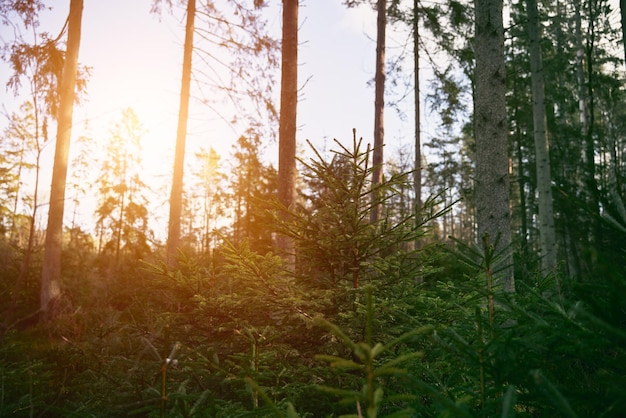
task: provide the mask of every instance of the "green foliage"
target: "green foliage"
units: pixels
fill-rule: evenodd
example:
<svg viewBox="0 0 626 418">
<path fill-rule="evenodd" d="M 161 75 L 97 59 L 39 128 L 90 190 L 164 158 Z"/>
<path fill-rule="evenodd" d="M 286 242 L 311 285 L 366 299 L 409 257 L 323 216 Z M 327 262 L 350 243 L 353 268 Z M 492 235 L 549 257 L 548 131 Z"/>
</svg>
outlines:
<svg viewBox="0 0 626 418">
<path fill-rule="evenodd" d="M 360 390 L 353 389 L 349 390 L 334 387 L 320 386 L 320 389 L 342 398 L 341 402 L 353 405 L 358 413 L 353 415 L 341 415 L 347 418 L 366 416 L 370 418 L 374 418 L 378 416 L 384 401 L 394 403 L 398 403 L 415 397 L 415 395 L 398 393 L 384 396 L 385 386 L 388 390 L 390 385 L 384 385 L 381 380 L 391 378 L 399 380 L 409 377 L 408 371 L 400 366 L 406 363 L 419 359 L 423 354 L 416 352 L 410 352 L 385 358 L 401 344 L 415 336 L 429 332 L 432 327 L 424 327 L 406 333 L 384 345 L 380 343 L 372 344 L 372 328 L 374 316 L 374 305 L 372 293 L 372 288 L 368 286 L 366 290 L 366 331 L 365 342 L 355 342 L 335 325 L 320 317 L 316 317 L 316 323 L 326 328 L 342 342 L 350 351 L 352 358 L 344 358 L 332 355 L 317 355 L 318 359 L 328 362 L 331 367 L 349 371 L 353 371 L 360 375 L 361 385 Z M 405 417 L 412 416 L 413 409 L 409 408 L 397 409 L 387 417 Z"/>
<path fill-rule="evenodd" d="M 598 281 L 589 287 L 581 299 L 564 299 L 556 296 L 554 281 L 539 282 L 536 287 L 528 287 L 523 280 L 515 297 L 485 291 L 485 258 L 474 260 L 477 275 L 467 277 L 467 282 L 440 283 L 435 293 L 442 296 L 448 308 L 446 321 L 449 325 L 437 328 L 435 349 L 437 359 L 431 368 L 432 379 L 446 376 L 446 380 L 434 380 L 440 387 L 446 385 L 451 399 L 462 399 L 482 416 L 510 413 L 513 409 L 519 416 L 574 416 L 572 410 L 579 416 L 621 416 L 624 406 L 617 391 L 623 390 L 624 381 L 606 378 L 623 373 L 623 323 L 607 322 L 596 317 L 596 312 L 614 311 L 615 302 L 606 299 L 594 306 L 585 300 L 593 299 L 605 285 Z M 495 297 L 495 320 L 491 322 L 487 303 L 490 293 Z M 624 283 L 622 278 L 611 285 L 614 293 L 623 294 Z M 437 374 L 433 369 L 444 366 Z M 439 303 L 439 309 L 446 309 L 443 304 Z"/>
<path fill-rule="evenodd" d="M 403 190 L 409 189 L 409 173 L 398 173 L 374 186 L 370 182 L 374 168 L 371 164 L 372 149 L 365 147 L 354 131 L 352 147 L 348 148 L 336 140 L 339 149 L 332 152 L 332 158 L 326 159 L 314 149 L 315 157 L 309 162 L 302 161 L 304 178 L 308 186 L 302 193 L 304 202 L 301 210 L 290 213 L 291 222 L 281 225 L 280 231 L 293 238 L 298 249 L 298 260 L 303 279 L 313 286 L 327 289 L 346 286 L 357 288 L 378 278 L 417 275 L 424 264 L 419 261 L 419 254 L 413 248 L 413 243 L 425 233 L 427 224 L 449 209 L 435 210 L 439 199 L 428 199 L 417 223 L 413 210 L 408 214 L 394 210 L 389 203 Z M 375 223 L 370 222 L 370 214 L 377 205 L 384 207 L 383 216 Z"/>
<path fill-rule="evenodd" d="M 274 168 L 263 165 L 260 158 L 261 154 L 261 142 L 259 134 L 250 129 L 247 136 L 240 136 L 233 151 L 234 162 L 233 171 L 233 177 L 231 181 L 232 193 L 225 198 L 230 202 L 230 208 L 234 213 L 234 219 L 232 223 L 232 235 L 231 239 L 235 244 L 239 244 L 246 240 L 254 251 L 261 253 L 272 251 L 272 241 L 271 234 L 273 229 L 268 212 L 270 199 L 277 187 L 277 173 Z"/>
<path fill-rule="evenodd" d="M 408 244 L 417 236 L 428 233 L 427 227 L 388 208 L 379 224 L 369 224 L 367 153 L 342 148 L 328 163 L 319 154 L 312 163 L 307 203 L 281 229 L 293 235 L 300 251 L 299 272 L 286 270 L 283 259 L 270 251 L 257 251 L 247 239 L 235 242 L 222 237 L 222 245 L 203 257 L 181 251 L 175 269 L 158 260 L 144 261 L 142 269 L 130 265 L 113 277 L 101 276 L 89 257 L 92 242 L 79 230 L 68 231 L 72 251 L 63 255 L 71 270 L 66 275 L 69 302 L 57 320 L 26 329 L 11 329 L 0 348 L 0 416 L 290 417 L 548 417 L 625 416 L 626 317 L 622 304 L 626 294 L 626 276 L 614 268 L 558 294 L 554 278 L 524 277 L 514 296 L 501 293 L 497 285 L 501 257 L 486 240 L 480 248 L 457 243 L 455 251 L 443 251 L 441 246 L 428 246 L 418 251 Z M 390 203 L 401 188 L 398 176 L 382 183 L 381 200 Z M 328 268 L 330 264 L 346 266 L 341 275 Z M 358 274 L 360 287 L 354 288 L 354 274 Z M 349 248 L 358 248 L 358 263 Z M 611 259 L 623 260 L 616 250 Z"/>
</svg>

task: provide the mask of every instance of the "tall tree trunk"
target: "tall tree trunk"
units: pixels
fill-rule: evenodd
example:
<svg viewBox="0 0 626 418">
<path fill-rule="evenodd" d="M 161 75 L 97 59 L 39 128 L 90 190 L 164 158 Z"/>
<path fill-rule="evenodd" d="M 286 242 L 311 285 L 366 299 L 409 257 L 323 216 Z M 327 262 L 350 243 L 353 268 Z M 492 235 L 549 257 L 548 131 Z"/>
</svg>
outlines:
<svg viewBox="0 0 626 418">
<path fill-rule="evenodd" d="M 72 125 L 73 107 L 75 95 L 82 20 L 83 0 L 71 0 L 69 12 L 67 47 L 60 88 L 60 104 L 58 110 L 56 144 L 50 195 L 50 201 L 44 250 L 40 299 L 40 307 L 44 319 L 49 319 L 56 314 L 54 307 L 61 296 L 61 264 L 65 194 L 69 151 Z"/>
<path fill-rule="evenodd" d="M 299 0 L 283 0 L 282 53 L 281 87 L 279 133 L 279 154 L 278 193 L 279 201 L 287 208 L 293 208 L 296 198 L 296 137 L 297 103 L 298 29 L 298 18 Z M 289 268 L 295 269 L 295 252 L 293 239 L 281 235 L 278 239 L 278 246 L 283 252 Z"/>
<path fill-rule="evenodd" d="M 385 49 L 387 26 L 387 0 L 378 0 L 377 5 L 376 32 L 376 71 L 374 77 L 374 83 L 376 84 L 374 96 L 374 149 L 372 153 L 372 186 L 373 190 L 372 197 L 372 211 L 370 217 L 372 223 L 378 221 L 383 206 L 379 203 L 380 198 L 379 194 L 376 190 L 377 186 L 383 181 L 383 147 L 385 140 Z"/>
<path fill-rule="evenodd" d="M 600 216 L 600 200 L 598 183 L 596 179 L 595 146 L 595 103 L 594 84 L 595 80 L 594 73 L 594 56 L 596 34 L 595 27 L 596 19 L 599 17 L 597 0 L 587 0 L 588 21 L 585 51 L 586 63 L 585 67 L 587 78 L 588 120 L 588 128 L 586 133 L 585 144 L 586 179 L 592 213 L 596 216 Z M 600 223 L 593 219 L 593 240 L 597 242 L 602 242 Z"/>
<path fill-rule="evenodd" d="M 561 231 L 559 235 L 559 245 L 563 250 L 565 257 L 567 274 L 570 279 L 579 276 L 580 256 L 575 231 L 581 227 L 575 223 L 572 209 L 563 208 L 558 221 L 561 227 L 556 229 Z M 577 180 L 579 176 L 576 164 L 580 159 L 580 154 L 571 147 L 563 147 L 558 161 L 557 168 L 558 176 L 565 179 L 569 177 L 572 180 Z M 567 0 L 565 2 L 561 1 L 557 1 L 555 6 L 556 10 L 555 16 L 552 22 L 556 27 L 554 32 L 556 33 L 556 56 L 563 57 L 568 46 L 562 28 L 563 27 L 562 18 L 567 13 Z M 562 96 L 556 104 L 560 110 L 558 116 L 558 120 L 559 126 L 564 127 L 570 125 L 570 117 L 568 112 L 566 112 L 567 106 Z M 563 72 L 557 73 L 557 89 L 564 92 L 566 88 L 565 78 Z M 578 153 L 572 158 L 572 152 Z"/>
<path fill-rule="evenodd" d="M 527 254 L 529 237 L 528 218 L 528 209 L 526 193 L 526 187 L 530 177 L 526 175 L 525 168 L 525 163 L 526 159 L 523 152 L 523 141 L 525 137 L 526 129 L 522 130 L 521 124 L 517 122 L 514 125 L 513 139 L 515 148 L 514 152 L 517 165 L 517 196 L 511 196 L 512 200 L 518 199 L 519 203 L 519 211 L 520 223 L 519 227 L 520 249 L 522 254 Z M 513 77 L 511 94 L 514 99 L 511 103 L 511 112 L 513 121 L 518 121 L 522 120 L 519 114 L 522 112 L 521 103 L 525 103 L 525 99 L 517 100 L 522 97 L 523 88 L 520 87 L 520 77 Z M 518 226 L 512 226 L 513 230 Z M 511 59 L 515 60 L 518 58 L 514 57 Z"/>
<path fill-rule="evenodd" d="M 498 237 L 499 247 L 508 251 L 511 241 L 511 226 L 509 186 L 506 107 L 506 95 L 504 52 L 503 0 L 475 0 L 475 81 L 474 113 L 476 144 L 476 188 L 477 212 L 479 243 L 486 236 L 492 245 Z M 515 292 L 515 286 L 512 268 L 505 268 L 501 281 L 505 292 Z M 501 261 L 507 266 L 511 266 L 510 255 Z"/>
<path fill-rule="evenodd" d="M 171 192 L 170 197 L 170 208 L 168 228 L 168 236 L 166 248 L 166 252 L 167 262 L 171 265 L 175 263 L 177 251 L 180 245 L 181 221 L 183 190 L 184 164 L 185 149 L 190 95 L 190 90 L 192 63 L 194 24 L 196 5 L 196 0 L 188 0 L 186 24 L 181 87 L 177 133 Z"/>
<path fill-rule="evenodd" d="M 415 121 L 415 151 L 414 174 L 415 211 L 416 217 L 416 223 L 421 222 L 420 218 L 420 214 L 422 207 L 422 202 L 421 197 L 422 191 L 421 182 L 422 184 L 421 161 L 421 127 L 420 80 L 419 59 L 420 61 L 419 48 L 420 36 L 419 31 L 418 0 L 414 0 L 413 7 L 413 35 L 414 69 L 414 99 Z M 419 248 L 420 244 L 419 239 L 416 239 L 414 247 Z"/>
<path fill-rule="evenodd" d="M 118 272 L 120 267 L 120 254 L 122 238 L 124 227 L 124 216 L 126 201 L 126 160 L 123 164 L 124 166 L 124 181 L 122 191 L 120 195 L 120 203 L 119 216 L 117 222 L 117 231 L 115 253 L 115 272 Z"/>
<path fill-rule="evenodd" d="M 522 153 L 522 136 L 519 124 L 517 124 L 515 137 L 517 138 L 516 144 L 517 152 L 518 176 L 519 203 L 520 207 L 520 227 L 521 243 L 523 252 L 525 255 L 528 248 L 528 236 L 527 205 L 526 190 L 525 192 L 526 182 L 524 172 L 524 159 Z"/>
<path fill-rule="evenodd" d="M 588 27 L 585 41 L 582 28 L 582 5 L 581 0 L 574 0 L 575 38 L 575 44 L 577 52 L 576 69 L 578 91 L 580 128 L 583 141 L 581 156 L 582 162 L 579 175 L 576 180 L 585 185 L 582 195 L 590 213 L 599 215 L 599 206 L 595 173 L 595 156 L 593 126 L 594 122 L 593 115 L 593 64 L 592 60 L 593 56 L 595 30 L 593 21 L 592 6 L 593 1 L 589 0 Z M 593 214 L 583 234 L 579 234 L 585 241 L 583 245 L 589 247 L 598 242 L 600 230 Z M 584 257 L 583 264 L 592 264 L 590 257 Z"/>
<path fill-rule="evenodd" d="M 536 0 L 527 0 L 528 16 L 528 26 L 530 46 L 530 56 L 532 95 L 533 99 L 533 116 L 536 169 L 538 197 L 539 232 L 540 236 L 542 263 L 542 273 L 545 275 L 556 269 L 557 261 L 556 241 L 553 210 L 553 200 L 551 186 L 550 154 L 547 130 L 544 84 L 544 79 L 541 50 L 541 38 L 538 11 Z"/>
<path fill-rule="evenodd" d="M 580 0 L 574 0 L 575 18 L 575 39 L 577 59 L 576 60 L 576 73 L 578 88 L 579 116 L 579 120 L 582 136 L 586 139 L 589 130 L 588 113 L 588 107 L 587 96 L 585 87 L 584 62 L 584 53 L 582 28 L 581 5 Z M 581 156 L 586 165 L 587 163 L 587 155 L 584 149 Z"/>
<path fill-rule="evenodd" d="M 622 17 L 622 47 L 624 50 L 624 65 L 626 65 L 626 0 L 620 0 L 619 5 L 620 13 Z"/>
</svg>

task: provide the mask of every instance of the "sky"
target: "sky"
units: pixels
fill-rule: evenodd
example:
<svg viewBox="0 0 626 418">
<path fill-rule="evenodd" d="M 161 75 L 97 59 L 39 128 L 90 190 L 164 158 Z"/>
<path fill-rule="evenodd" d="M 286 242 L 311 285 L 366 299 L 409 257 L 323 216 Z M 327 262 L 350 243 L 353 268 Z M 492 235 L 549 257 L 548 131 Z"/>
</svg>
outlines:
<svg viewBox="0 0 626 418">
<path fill-rule="evenodd" d="M 83 132 L 85 121 L 89 122 L 89 135 L 98 143 L 105 141 L 113 123 L 119 121 L 123 108 L 132 108 L 147 131 L 142 141 L 147 176 L 166 182 L 170 175 L 176 134 L 184 35 L 184 13 L 179 8 L 172 15 L 165 13 L 160 18 L 150 13 L 152 0 L 85 0 L 83 16 L 79 63 L 91 68 L 86 99 L 75 109 L 73 139 Z M 346 9 L 339 0 L 300 0 L 299 61 L 299 83 L 301 88 L 298 106 L 298 123 L 297 142 L 302 149 L 306 149 L 305 140 L 310 140 L 320 149 L 337 148 L 331 143 L 332 137 L 351 144 L 353 127 L 368 142 L 373 142 L 374 88 L 367 83 L 373 78 L 375 58 L 375 14 L 371 8 Z M 234 131 L 208 110 L 196 107 L 190 116 L 186 157 L 187 163 L 199 147 L 213 147 L 225 160 L 240 132 Z M 386 110 L 386 155 L 404 145 L 411 146 L 413 139 L 413 124 L 410 118 L 403 122 L 392 110 Z M 50 2 L 53 8 L 40 14 L 41 30 L 57 35 L 67 16 L 69 0 Z M 43 154 L 44 168 L 41 200 L 46 200 L 54 148 L 49 146 Z M 280 0 L 271 0 L 268 16 L 270 30 L 280 35 L 281 21 Z M 15 109 L 18 102 L 6 89 L 0 104 L 10 111 Z M 269 142 L 265 157 L 275 162 L 276 143 Z M 10 70 L 3 62 L 0 66 L 0 83 L 5 84 Z M 393 33 L 388 33 L 388 57 L 396 53 Z M 154 229 L 166 231 L 166 216 L 160 216 Z M 2 42 L 12 36 L 6 27 L 0 27 Z M 404 35 L 399 35 L 397 44 L 404 42 Z M 161 202 L 164 206 L 168 196 L 161 196 Z M 412 114 L 409 97 L 407 114 Z M 7 118 L 1 117 L 0 130 Z"/>
<path fill-rule="evenodd" d="M 159 144 L 146 152 L 161 148 L 172 149 L 175 138 L 184 33 L 183 16 L 178 9 L 176 17 L 164 15 L 159 19 L 149 13 L 151 0 L 110 0 L 106 1 L 86 0 L 83 18 L 83 29 L 79 59 L 82 64 L 92 67 L 92 74 L 89 80 L 87 102 L 77 110 L 77 120 L 88 117 L 91 124 L 96 125 L 102 120 L 107 123 L 119 116 L 123 108 L 132 107 L 147 128 L 152 144 Z M 337 0 L 303 0 L 300 9 L 300 22 L 299 81 L 302 88 L 298 111 L 298 141 L 337 137 L 351 139 L 353 127 L 368 141 L 373 132 L 374 90 L 366 84 L 373 76 L 375 55 L 373 11 L 366 7 L 348 10 Z M 219 140 L 211 141 L 211 136 L 220 137 L 224 129 L 207 110 L 204 114 L 192 114 L 189 133 L 192 146 L 197 138 L 227 154 L 229 148 L 223 149 L 227 141 Z M 280 7 L 273 7 L 269 13 L 270 28 L 279 34 L 281 22 Z M 393 115 L 388 111 L 389 134 L 391 140 L 401 127 L 396 127 Z M 61 24 L 67 13 L 66 8 L 55 6 L 54 16 Z"/>
</svg>

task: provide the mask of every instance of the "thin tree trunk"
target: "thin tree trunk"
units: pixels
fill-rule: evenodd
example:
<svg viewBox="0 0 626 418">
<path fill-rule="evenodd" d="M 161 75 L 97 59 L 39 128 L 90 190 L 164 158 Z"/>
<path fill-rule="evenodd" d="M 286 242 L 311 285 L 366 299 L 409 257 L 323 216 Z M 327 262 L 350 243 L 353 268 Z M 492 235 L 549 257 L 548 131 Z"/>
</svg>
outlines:
<svg viewBox="0 0 626 418">
<path fill-rule="evenodd" d="M 620 12 L 620 13 L 622 17 L 622 47 L 624 50 L 624 64 L 626 67 L 626 0 L 620 0 L 619 4 Z"/>
<path fill-rule="evenodd" d="M 557 265 L 556 241 L 553 210 L 553 200 L 551 186 L 550 153 L 549 148 L 545 102 L 544 80 L 541 51 L 541 36 L 539 26 L 538 10 L 536 0 L 527 0 L 528 16 L 528 25 L 530 45 L 530 58 L 533 105 L 533 117 L 538 197 L 539 232 L 540 236 L 543 276 L 555 270 Z"/>
<path fill-rule="evenodd" d="M 526 254 L 528 247 L 528 210 L 526 192 L 526 182 L 529 181 L 525 174 L 525 161 L 523 153 L 523 138 L 522 129 L 520 123 L 515 123 L 515 128 L 513 136 L 515 145 L 515 156 L 517 164 L 517 189 L 518 196 L 510 198 L 519 200 L 520 226 L 520 245 L 522 254 Z M 514 120 L 519 122 L 520 118 L 520 101 L 514 100 L 511 112 Z M 514 98 L 520 96 L 520 88 L 517 76 L 512 79 L 512 94 Z"/>
<path fill-rule="evenodd" d="M 25 141 L 22 141 L 22 146 L 20 150 L 18 168 L 15 185 L 15 197 L 13 203 L 13 208 L 11 221 L 10 242 L 19 245 L 19 240 L 17 235 L 16 224 L 17 214 L 21 188 L 22 171 L 24 163 Z M 37 132 L 38 128 L 37 129 L 38 120 L 36 107 L 34 107 L 36 132 Z M 34 97 L 35 106 L 36 104 L 36 98 Z"/>
<path fill-rule="evenodd" d="M 580 127 L 583 138 L 587 137 L 588 129 L 588 119 L 587 98 L 585 86 L 584 63 L 584 55 L 581 10 L 580 0 L 574 0 L 575 18 L 575 38 L 577 59 L 576 60 L 576 73 L 578 88 L 579 114 L 579 119 Z M 581 156 L 586 165 L 587 155 L 585 151 L 583 151 Z"/>
<path fill-rule="evenodd" d="M 567 210 L 561 214 L 560 221 L 563 226 L 561 229 L 560 245 L 565 255 L 567 266 L 566 266 L 568 277 L 573 278 L 578 276 L 579 257 L 576 246 L 572 244 L 573 227 L 572 222 L 567 221 L 570 215 Z M 556 46 L 557 56 L 565 56 L 564 52 L 566 47 L 562 28 L 561 17 L 563 16 L 562 1 L 556 1 L 556 15 L 553 21 L 556 26 Z M 567 147 L 561 156 L 561 160 L 559 174 L 563 179 L 569 176 L 577 178 L 577 169 L 567 162 L 579 160 L 578 154 L 575 159 L 570 157 L 572 152 L 571 147 Z M 561 126 L 566 126 L 569 124 L 568 115 L 564 101 L 562 100 L 557 104 L 560 110 L 559 115 L 559 121 Z M 557 74 L 557 88 L 562 91 L 566 88 L 563 71 Z"/>
<path fill-rule="evenodd" d="M 378 185 L 382 183 L 384 155 L 383 151 L 384 139 L 384 99 L 385 77 L 386 24 L 386 0 L 377 0 L 377 27 L 375 77 L 375 104 L 374 127 L 373 167 L 372 180 L 372 186 L 373 190 L 372 197 L 372 210 L 370 218 L 372 223 L 377 222 L 381 215 L 382 206 L 379 202 L 380 198 L 379 194 L 376 190 Z"/>
<path fill-rule="evenodd" d="M 414 65 L 414 98 L 415 120 L 415 151 L 414 174 L 415 211 L 416 217 L 416 224 L 421 222 L 422 199 L 421 201 L 422 188 L 421 185 L 422 181 L 421 164 L 421 127 L 420 80 L 419 59 L 420 61 L 419 48 L 420 36 L 419 31 L 418 0 L 414 0 L 413 7 L 413 31 Z M 420 239 L 415 239 L 415 248 L 420 248 Z"/>
<path fill-rule="evenodd" d="M 511 242 L 511 226 L 509 186 L 509 165 L 507 139 L 505 64 L 504 55 L 503 0 L 475 0 L 475 84 L 474 111 L 476 146 L 476 193 L 479 243 L 486 237 L 491 245 L 498 239 L 499 244 L 498 249 L 504 249 L 508 255 Z M 511 267 L 502 272 L 503 276 L 500 280 L 505 292 L 515 292 L 515 285 Z M 511 256 L 505 256 L 501 263 L 507 266 L 511 266 Z"/>
<path fill-rule="evenodd" d="M 519 124 L 516 127 L 516 135 L 517 139 L 516 143 L 517 147 L 518 177 L 518 184 L 520 204 L 520 213 L 521 241 L 524 253 L 528 247 L 528 232 L 527 209 L 527 202 L 525 188 L 526 184 L 524 178 L 524 163 L 522 154 L 521 135 Z"/>
<path fill-rule="evenodd" d="M 594 133 L 595 125 L 595 113 L 594 76 L 593 66 L 594 66 L 593 54 L 595 47 L 595 39 L 596 35 L 595 26 L 595 20 L 599 16 L 593 6 L 597 6 L 597 0 L 591 0 L 587 2 L 588 14 L 588 20 L 585 53 L 586 57 L 587 89 L 588 109 L 588 127 L 586 135 L 585 148 L 587 173 L 586 173 L 592 212 L 596 215 L 600 215 L 600 201 L 598 185 L 596 178 L 595 149 Z M 594 222 L 593 233 L 595 241 L 601 241 L 601 230 L 599 222 Z"/>
<path fill-rule="evenodd" d="M 61 264 L 64 208 L 69 149 L 71 136 L 73 109 L 75 95 L 82 20 L 83 0 L 70 0 L 67 47 L 60 89 L 60 102 L 57 120 L 56 146 L 51 185 L 49 211 L 44 250 L 40 299 L 40 308 L 43 313 L 43 319 L 49 319 L 55 315 L 54 306 L 61 296 Z"/>
<path fill-rule="evenodd" d="M 281 87 L 279 133 L 279 161 L 278 184 L 278 195 L 280 203 L 287 208 L 293 208 L 296 200 L 296 139 L 297 103 L 298 29 L 298 18 L 299 0 L 283 0 L 282 53 Z M 288 266 L 291 270 L 295 270 L 295 252 L 293 239 L 282 235 L 278 239 L 278 245 L 284 254 Z"/>
<path fill-rule="evenodd" d="M 115 271 L 118 272 L 120 267 L 120 253 L 122 237 L 123 229 L 125 207 L 126 187 L 126 161 L 123 162 L 124 171 L 123 176 L 124 182 L 120 198 L 120 211 L 119 215 L 118 222 L 115 252 Z"/>
<path fill-rule="evenodd" d="M 581 154 L 583 171 L 581 180 L 585 185 L 585 199 L 590 211 L 595 214 L 599 214 L 599 203 L 597 197 L 597 186 L 595 178 L 594 142 L 593 135 L 594 114 L 593 87 L 593 69 L 592 54 L 594 47 L 594 17 L 591 12 L 591 3 L 589 3 L 589 10 L 586 46 L 583 38 L 581 0 L 574 0 L 575 17 L 575 40 L 577 52 L 576 70 L 578 86 L 580 127 L 583 140 L 583 148 Z M 597 222 L 593 222 L 586 233 L 587 239 L 587 245 L 592 245 L 599 240 L 599 228 L 597 228 Z"/>
<path fill-rule="evenodd" d="M 180 99 L 175 154 L 175 158 L 173 170 L 172 185 L 170 197 L 170 209 L 168 227 L 168 237 L 166 247 L 166 255 L 168 264 L 172 265 L 175 264 L 177 252 L 180 246 L 181 222 L 183 191 L 184 163 L 190 95 L 190 89 L 192 65 L 193 42 L 195 14 L 196 10 L 196 0 L 188 0 L 184 48 Z"/>
</svg>

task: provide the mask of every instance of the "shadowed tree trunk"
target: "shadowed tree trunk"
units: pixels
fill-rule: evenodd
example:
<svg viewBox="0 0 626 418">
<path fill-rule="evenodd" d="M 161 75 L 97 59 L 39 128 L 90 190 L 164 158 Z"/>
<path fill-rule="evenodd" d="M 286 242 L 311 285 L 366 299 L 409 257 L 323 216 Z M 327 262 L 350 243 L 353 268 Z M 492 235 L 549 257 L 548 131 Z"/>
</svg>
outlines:
<svg viewBox="0 0 626 418">
<path fill-rule="evenodd" d="M 474 115 L 476 143 L 476 190 L 478 233 L 479 243 L 486 235 L 490 244 L 494 244 L 498 240 L 498 249 L 509 249 L 511 241 L 509 181 L 509 165 L 507 139 L 505 64 L 504 57 L 503 0 L 475 0 L 475 80 Z M 502 273 L 503 290 L 507 292 L 515 292 L 515 286 L 512 268 L 506 268 Z M 504 265 L 511 266 L 510 256 L 505 256 L 502 261 Z"/>
<path fill-rule="evenodd" d="M 282 55 L 281 86 L 279 132 L 279 160 L 278 183 L 278 195 L 280 203 L 287 208 L 292 208 L 296 198 L 296 140 L 297 100 L 298 30 L 298 12 L 299 4 L 298 0 L 283 0 Z M 278 237 L 278 246 L 284 252 L 289 268 L 295 268 L 295 253 L 293 239 L 282 235 Z"/>
<path fill-rule="evenodd" d="M 57 120 L 57 126 L 56 145 L 50 193 L 50 202 L 44 250 L 40 299 L 40 307 L 43 319 L 51 319 L 56 313 L 54 308 L 61 296 L 61 263 L 65 194 L 69 151 L 72 126 L 73 106 L 75 98 L 76 84 L 82 20 L 83 0 L 71 0 L 70 5 L 68 28 L 67 46 L 60 88 L 60 102 Z"/>
<path fill-rule="evenodd" d="M 622 47 L 624 50 L 624 65 L 626 65 L 626 0 L 620 0 L 619 5 L 620 13 L 622 17 Z"/>
<path fill-rule="evenodd" d="M 380 203 L 375 203 L 380 200 L 376 190 L 377 186 L 382 183 L 384 158 L 383 154 L 384 136 L 384 107 L 385 61 L 386 27 L 386 0 L 377 0 L 377 27 L 375 77 L 375 100 L 374 133 L 373 166 L 374 170 L 372 174 L 372 185 L 373 189 L 372 200 L 373 205 L 370 218 L 373 223 L 379 220 L 382 208 Z"/>
<path fill-rule="evenodd" d="M 601 215 L 599 183 L 596 178 L 596 174 L 599 170 L 596 166 L 595 156 L 596 146 L 595 142 L 596 134 L 595 135 L 596 125 L 595 121 L 596 115 L 595 107 L 596 100 L 595 95 L 594 52 L 596 48 L 596 20 L 599 17 L 597 1 L 588 1 L 584 3 L 587 10 L 587 22 L 584 52 L 584 60 L 586 76 L 587 119 L 587 128 L 585 139 L 584 161 L 586 169 L 585 175 L 589 199 L 588 203 L 594 215 L 597 216 Z M 601 223 L 594 221 L 592 224 L 592 240 L 596 243 L 602 242 L 602 232 Z"/>
<path fill-rule="evenodd" d="M 584 66 L 583 57 L 584 59 L 584 53 L 582 27 L 581 6 L 580 0 L 574 0 L 575 16 L 575 33 L 576 53 L 577 57 L 576 64 L 576 74 L 578 86 L 579 114 L 579 119 L 581 131 L 583 136 L 587 135 L 588 128 L 587 111 L 587 103 L 585 91 Z M 583 158 L 585 158 L 584 153 L 583 154 Z"/>
<path fill-rule="evenodd" d="M 421 164 L 421 131 L 420 92 L 419 85 L 420 81 L 419 58 L 419 44 L 420 38 L 419 31 L 418 0 L 414 0 L 413 7 L 413 38 L 414 60 L 414 99 L 415 121 L 415 151 L 414 174 L 414 182 L 416 225 L 420 223 L 419 218 L 422 206 L 421 193 L 422 195 L 421 186 L 422 181 Z M 417 249 L 420 245 L 420 241 L 416 239 L 414 244 Z"/>
<path fill-rule="evenodd" d="M 530 51 L 531 79 L 533 103 L 533 118 L 538 200 L 539 229 L 542 261 L 542 273 L 545 275 L 556 269 L 557 261 L 556 241 L 553 208 L 553 200 L 551 186 L 550 156 L 545 103 L 544 80 L 541 50 L 541 38 L 538 11 L 536 0 L 527 0 L 528 16 L 528 26 L 530 45 Z"/>
<path fill-rule="evenodd" d="M 175 156 L 172 181 L 172 185 L 170 197 L 170 208 L 168 228 L 168 236 L 166 248 L 167 261 L 170 265 L 174 264 L 177 252 L 180 245 L 180 230 L 182 207 L 184 164 L 185 145 L 187 133 L 188 111 L 189 107 L 193 44 L 194 24 L 196 5 L 196 0 L 188 0 L 183 62 L 181 87 Z"/>
</svg>

